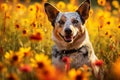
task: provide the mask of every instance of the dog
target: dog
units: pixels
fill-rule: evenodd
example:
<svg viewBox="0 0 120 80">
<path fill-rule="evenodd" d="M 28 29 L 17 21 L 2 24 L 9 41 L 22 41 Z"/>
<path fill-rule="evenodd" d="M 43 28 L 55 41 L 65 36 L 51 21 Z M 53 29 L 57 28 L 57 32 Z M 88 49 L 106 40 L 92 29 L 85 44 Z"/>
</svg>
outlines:
<svg viewBox="0 0 120 80">
<path fill-rule="evenodd" d="M 87 0 L 83 2 L 75 12 L 61 12 L 56 8 L 50 4 L 48 3 L 46 3 L 44 4 L 45 10 L 46 15 L 47 13 L 48 19 L 51 23 L 53 27 L 52 38 L 55 43 L 55 46 L 53 46 L 52 55 L 52 62 L 55 66 L 61 68 L 62 70 L 65 66 L 65 63 L 62 61 L 63 57 L 64 57 L 68 56 L 66 57 L 70 58 L 70 69 L 73 68 L 77 69 L 83 66 L 84 64 L 92 68 L 93 72 L 96 77 L 98 77 L 100 72 L 100 67 L 92 64 L 95 63 L 96 59 L 97 61 L 98 59 L 95 54 L 91 43 L 89 39 L 88 32 L 84 24 L 86 24 L 85 23 L 89 16 L 90 6 L 90 0 Z"/>
</svg>

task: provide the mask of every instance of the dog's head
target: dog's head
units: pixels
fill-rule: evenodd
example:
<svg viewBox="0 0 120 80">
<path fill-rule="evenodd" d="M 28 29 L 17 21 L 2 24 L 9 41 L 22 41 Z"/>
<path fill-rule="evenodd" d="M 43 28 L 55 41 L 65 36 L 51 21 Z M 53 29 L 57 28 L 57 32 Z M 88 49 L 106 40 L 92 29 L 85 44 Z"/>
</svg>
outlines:
<svg viewBox="0 0 120 80">
<path fill-rule="evenodd" d="M 85 27 L 83 26 L 86 20 L 89 16 L 90 4 L 90 0 L 87 0 L 83 2 L 75 12 L 61 12 L 55 8 L 55 7 L 48 3 L 45 3 L 45 11 L 48 17 L 48 19 L 51 23 L 54 28 L 53 33 L 56 38 L 60 40 L 58 41 L 64 41 L 66 43 L 71 43 L 76 39 L 82 35 L 83 32 L 84 34 L 85 29 L 84 29 Z"/>
</svg>

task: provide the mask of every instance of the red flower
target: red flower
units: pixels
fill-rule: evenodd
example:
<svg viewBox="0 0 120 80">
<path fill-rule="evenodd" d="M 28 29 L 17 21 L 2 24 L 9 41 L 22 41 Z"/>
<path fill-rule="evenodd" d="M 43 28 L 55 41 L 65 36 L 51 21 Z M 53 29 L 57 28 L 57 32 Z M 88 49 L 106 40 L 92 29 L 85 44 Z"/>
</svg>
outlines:
<svg viewBox="0 0 120 80">
<path fill-rule="evenodd" d="M 37 34 L 30 35 L 29 39 L 30 37 L 30 40 L 34 40 L 38 41 L 42 40 L 42 37 L 40 33 L 35 33 Z"/>
<path fill-rule="evenodd" d="M 97 66 L 102 66 L 103 64 L 103 60 L 96 60 L 94 64 Z"/>
<path fill-rule="evenodd" d="M 62 60 L 65 64 L 65 69 L 67 72 L 70 68 L 70 58 L 66 56 L 62 58 Z"/>
<path fill-rule="evenodd" d="M 22 72 L 31 72 L 32 70 L 32 69 L 29 65 L 25 64 L 18 69 Z"/>
</svg>

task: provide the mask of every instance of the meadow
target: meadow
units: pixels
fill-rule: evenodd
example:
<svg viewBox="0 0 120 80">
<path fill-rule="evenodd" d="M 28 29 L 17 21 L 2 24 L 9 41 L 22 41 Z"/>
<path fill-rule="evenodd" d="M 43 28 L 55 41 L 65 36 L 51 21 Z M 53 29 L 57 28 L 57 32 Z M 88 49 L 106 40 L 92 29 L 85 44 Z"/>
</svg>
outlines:
<svg viewBox="0 0 120 80">
<path fill-rule="evenodd" d="M 46 15 L 44 11 L 44 3 L 48 1 L 47 0 L 42 0 L 39 2 L 31 2 L 30 0 L 26 0 L 22 2 L 15 0 L 11 1 L 7 0 L 5 1 L 0 3 L 0 80 L 93 80 L 91 73 L 87 70 L 90 69 L 85 65 L 81 68 L 77 70 L 73 69 L 72 69 L 66 73 L 67 72 L 62 72 L 55 68 L 51 63 L 51 50 L 54 43 L 53 42 L 51 38 L 52 28 L 53 28 L 48 20 Z M 120 80 L 120 57 L 119 59 L 120 53 L 120 4 L 119 0 L 112 0 L 111 2 L 108 0 L 97 0 L 97 2 L 90 10 L 90 14 L 89 18 L 85 24 L 88 30 L 91 42 L 92 42 L 95 52 L 99 59 L 103 61 L 103 63 L 97 63 L 97 65 L 102 67 L 104 72 L 103 74 L 104 76 L 104 80 Z M 70 0 L 69 2 L 59 1 L 53 2 L 55 1 L 50 0 L 49 2 L 55 6 L 62 11 L 75 11 L 78 7 L 79 3 L 75 0 Z"/>
</svg>

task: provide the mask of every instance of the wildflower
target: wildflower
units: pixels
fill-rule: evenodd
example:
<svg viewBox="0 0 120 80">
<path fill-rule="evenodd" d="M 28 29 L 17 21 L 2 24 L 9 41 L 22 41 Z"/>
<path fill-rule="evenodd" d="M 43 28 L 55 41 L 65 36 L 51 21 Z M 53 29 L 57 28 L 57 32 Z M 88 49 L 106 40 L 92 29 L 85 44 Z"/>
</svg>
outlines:
<svg viewBox="0 0 120 80">
<path fill-rule="evenodd" d="M 109 35 L 109 38 L 112 38 L 112 35 Z"/>
<path fill-rule="evenodd" d="M 30 40 L 34 40 L 38 41 L 42 40 L 42 37 L 40 33 L 35 33 L 37 34 L 30 35 L 29 39 L 30 37 Z"/>
<path fill-rule="evenodd" d="M 3 11 L 7 11 L 8 9 L 8 4 L 4 3 L 1 4 L 1 8 Z"/>
<path fill-rule="evenodd" d="M 43 19 L 44 19 L 45 15 L 43 14 L 45 13 L 39 12 L 37 15 L 38 18 Z"/>
<path fill-rule="evenodd" d="M 7 19 L 11 19 L 11 15 L 8 13 L 6 13 L 6 17 Z"/>
<path fill-rule="evenodd" d="M 94 64 L 94 65 L 98 66 L 102 66 L 103 64 L 103 60 L 96 60 Z"/>
<path fill-rule="evenodd" d="M 98 4 L 102 6 L 105 6 L 106 2 L 106 0 L 97 0 Z"/>
<path fill-rule="evenodd" d="M 57 8 L 61 9 L 65 9 L 65 7 L 66 7 L 64 2 L 63 1 L 59 1 L 56 6 L 57 6 Z"/>
<path fill-rule="evenodd" d="M 90 9 L 90 14 L 91 16 L 94 12 L 94 10 L 92 9 Z"/>
<path fill-rule="evenodd" d="M 90 80 L 88 79 L 90 75 L 90 73 L 88 72 L 82 71 L 78 69 L 79 70 L 71 69 L 68 73 L 69 76 L 71 80 Z"/>
<path fill-rule="evenodd" d="M 31 4 L 28 8 L 28 12 L 32 13 L 30 14 L 35 14 L 36 12 L 36 7 L 32 5 Z"/>
<path fill-rule="evenodd" d="M 19 80 L 18 76 L 14 73 L 11 73 L 6 76 L 6 80 Z"/>
<path fill-rule="evenodd" d="M 68 4 L 67 7 L 68 11 L 73 11 L 77 10 L 77 7 L 72 4 Z"/>
<path fill-rule="evenodd" d="M 106 32 L 105 35 L 108 35 L 108 32 Z"/>
<path fill-rule="evenodd" d="M 27 64 L 24 64 L 20 66 L 19 70 L 22 72 L 31 72 L 32 70 L 31 66 Z"/>
<path fill-rule="evenodd" d="M 36 12 L 40 11 L 42 8 L 42 7 L 39 3 L 35 3 L 36 8 Z"/>
<path fill-rule="evenodd" d="M 22 32 L 22 33 L 25 37 L 28 33 L 28 30 L 27 29 L 23 29 Z"/>
<path fill-rule="evenodd" d="M 35 21 L 31 23 L 30 26 L 35 27 L 33 28 L 37 27 L 37 22 Z"/>
<path fill-rule="evenodd" d="M 107 24 L 110 25 L 110 21 L 108 21 Z"/>
<path fill-rule="evenodd" d="M 28 32 L 25 30 L 23 30 L 22 33 L 25 34 Z"/>
<path fill-rule="evenodd" d="M 41 29 L 37 29 L 34 34 L 30 35 L 29 39 L 30 37 L 30 41 L 31 40 L 41 41 L 43 38 L 44 33 L 43 32 Z"/>
<path fill-rule="evenodd" d="M 15 28 L 18 29 L 20 28 L 20 25 L 19 24 L 15 24 Z"/>
<path fill-rule="evenodd" d="M 119 6 L 119 1 L 115 0 L 113 0 L 112 3 L 112 4 L 115 8 L 119 9 L 120 5 Z"/>
<path fill-rule="evenodd" d="M 31 58 L 31 65 L 36 68 L 42 69 L 46 68 L 50 68 L 49 67 L 51 63 L 49 59 L 48 60 L 48 56 L 47 56 L 42 53 L 38 54 L 36 54 L 35 57 L 35 59 Z"/>
<path fill-rule="evenodd" d="M 16 52 L 10 51 L 8 52 L 6 52 L 5 57 L 6 60 L 7 58 L 8 63 L 12 64 L 16 64 L 15 65 L 20 63 L 22 61 L 23 57 L 23 55 Z"/>
<path fill-rule="evenodd" d="M 17 10 L 18 9 L 22 8 L 23 5 L 19 3 L 19 4 L 16 5 Z"/>
<path fill-rule="evenodd" d="M 119 30 L 120 28 L 120 23 L 118 26 Z"/>
<path fill-rule="evenodd" d="M 21 47 L 19 50 L 19 54 L 23 55 L 21 54 L 25 55 L 23 56 L 26 57 L 32 55 L 31 51 L 30 53 L 31 48 L 30 47 L 26 48 Z"/>
</svg>

